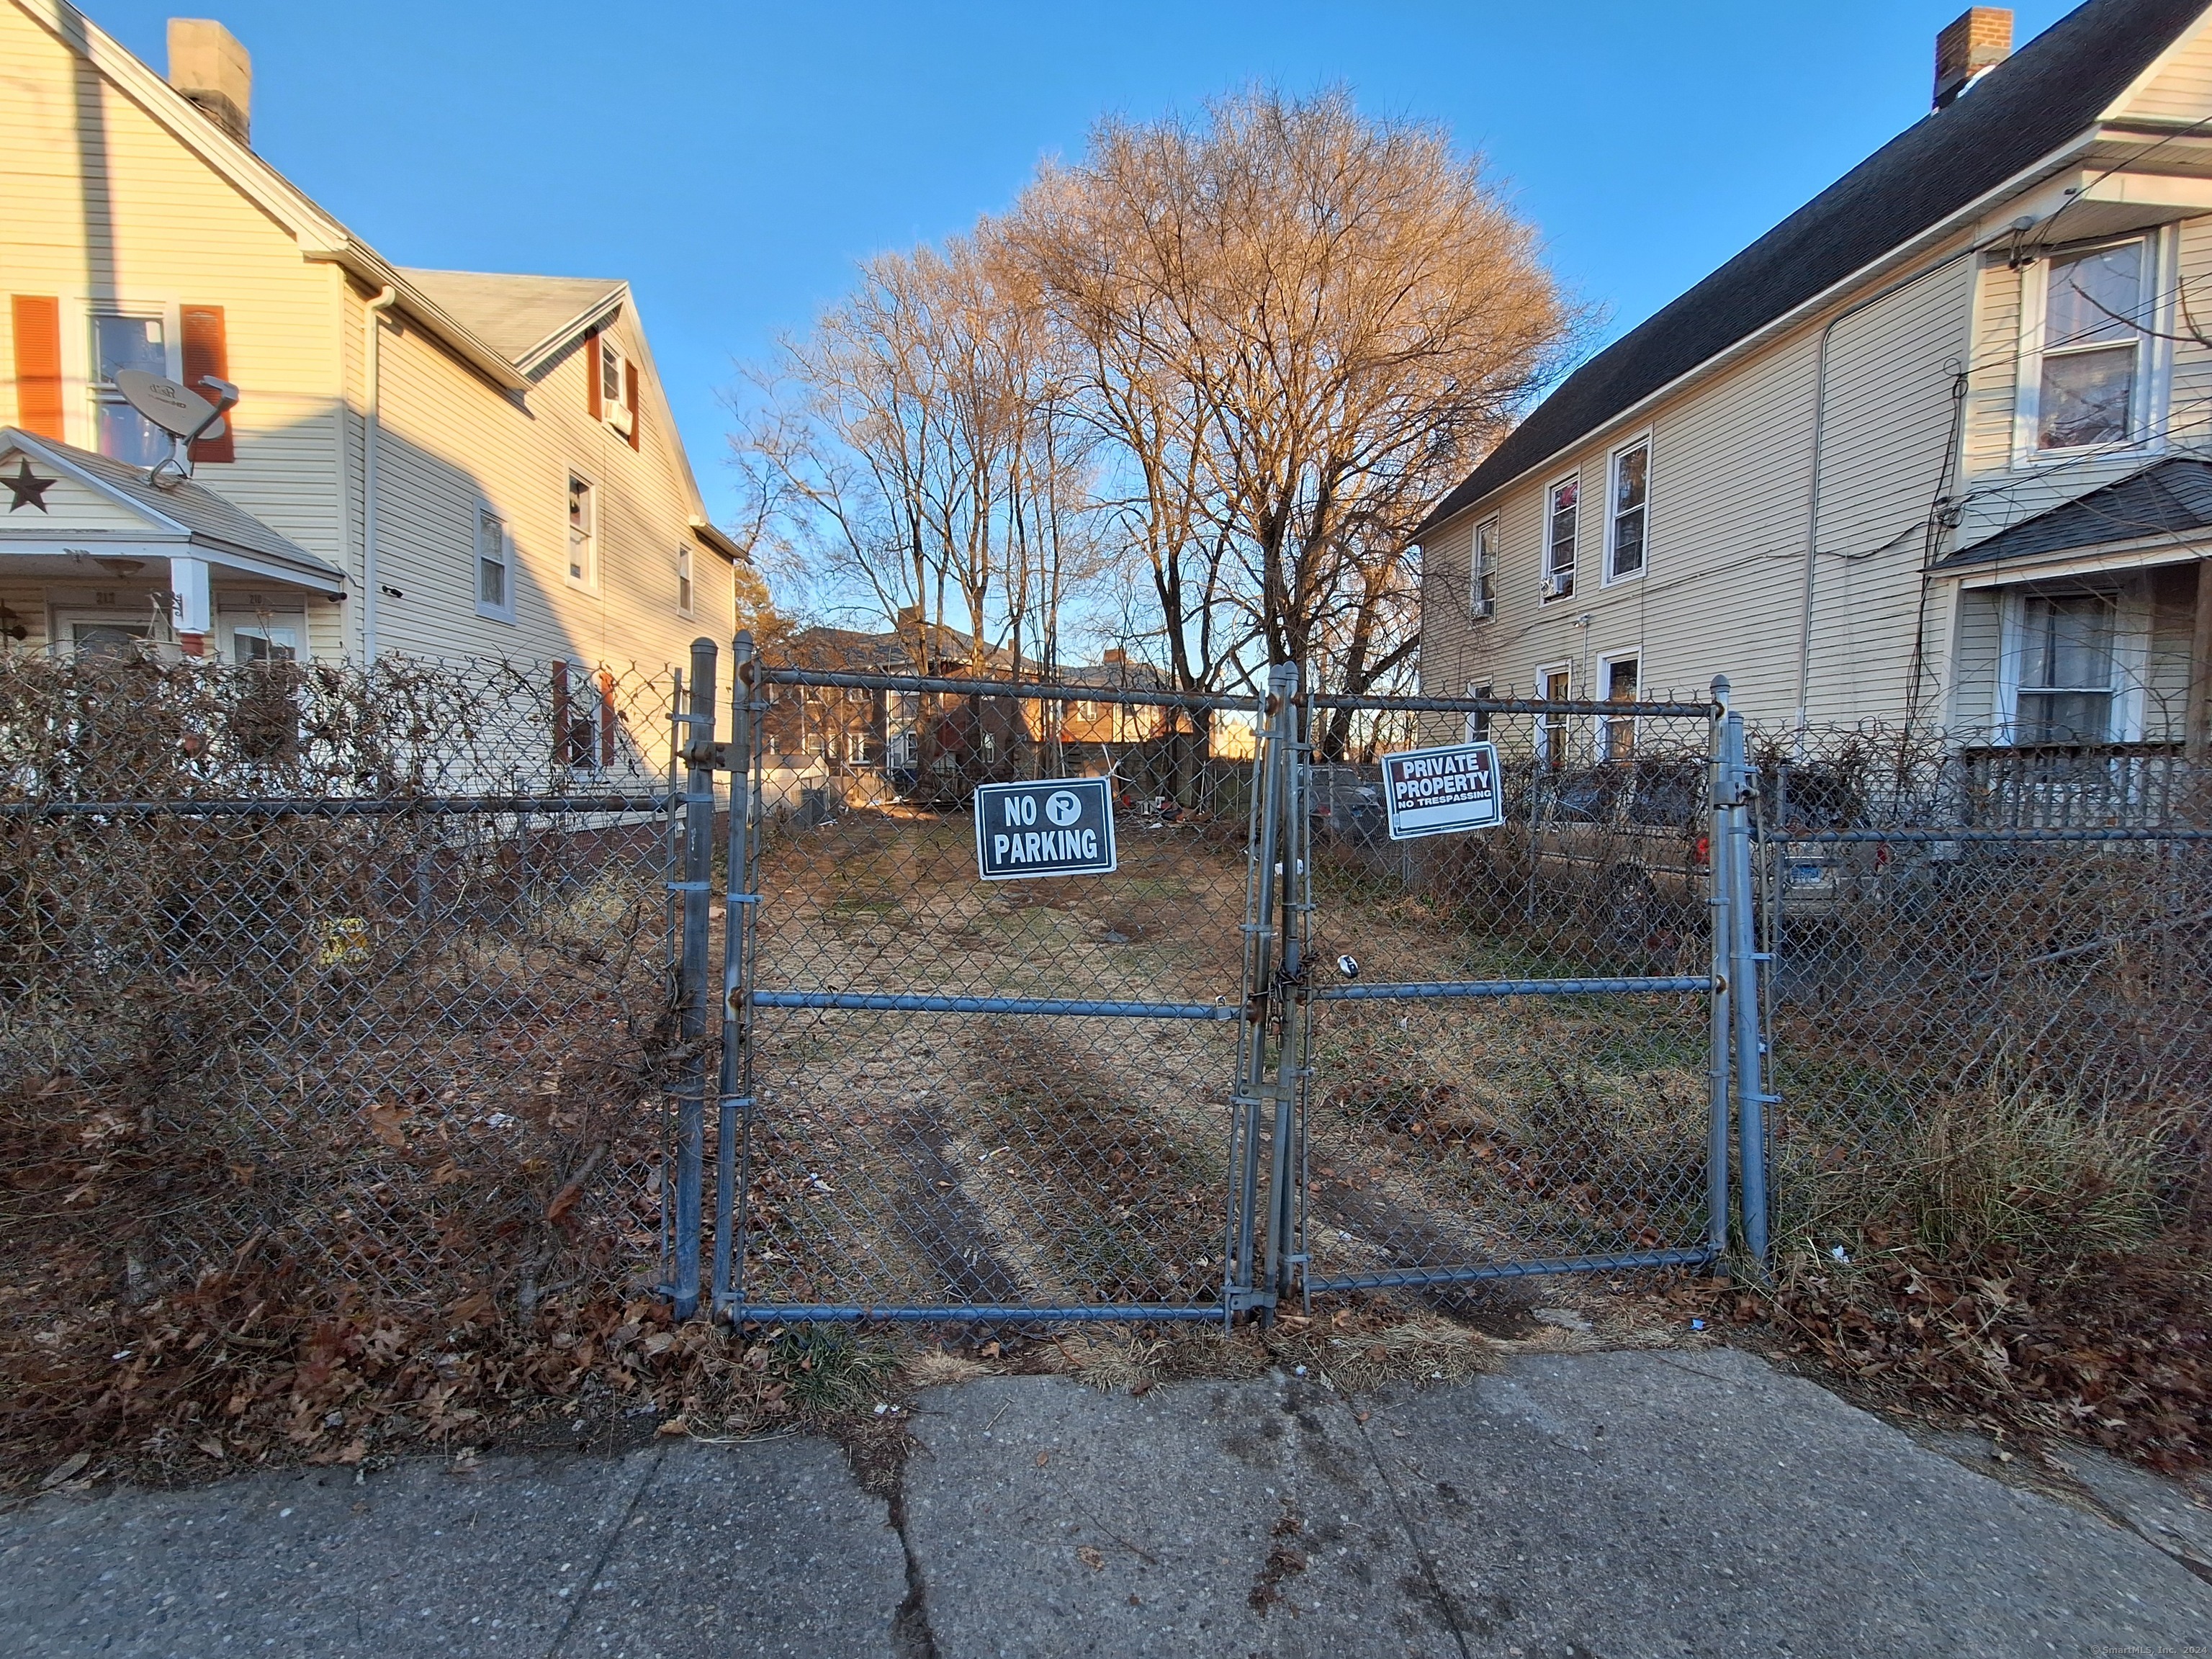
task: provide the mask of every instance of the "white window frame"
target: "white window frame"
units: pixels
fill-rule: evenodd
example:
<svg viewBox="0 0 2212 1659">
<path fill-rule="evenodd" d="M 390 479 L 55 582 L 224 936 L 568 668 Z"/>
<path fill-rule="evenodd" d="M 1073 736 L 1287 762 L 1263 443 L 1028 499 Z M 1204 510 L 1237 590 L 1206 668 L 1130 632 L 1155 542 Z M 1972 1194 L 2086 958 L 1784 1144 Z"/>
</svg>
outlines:
<svg viewBox="0 0 2212 1659">
<path fill-rule="evenodd" d="M 81 352 L 82 447 L 100 454 L 100 411 L 104 404 L 131 407 L 109 382 L 100 380 L 96 334 L 97 319 L 107 317 L 161 324 L 165 378 L 179 380 L 181 374 L 181 306 L 175 301 L 96 298 L 82 300 L 79 309 L 77 351 Z M 166 445 L 167 436 L 156 428 L 157 438 Z M 64 373 L 67 375 L 67 349 L 64 345 Z"/>
<path fill-rule="evenodd" d="M 1607 587 L 1640 580 L 1650 567 L 1651 540 L 1651 434 L 1647 430 L 1614 447 L 1608 453 L 1606 473 L 1604 555 L 1601 572 L 1601 587 Z M 1641 561 L 1637 569 L 1625 573 L 1616 572 L 1618 512 L 1616 506 L 1621 459 L 1639 448 L 1644 451 L 1644 496 L 1643 505 L 1644 536 Z"/>
<path fill-rule="evenodd" d="M 150 611 L 77 604 L 55 607 L 51 610 L 48 640 L 51 655 L 65 658 L 75 654 L 75 644 L 70 634 L 73 624 L 82 623 L 147 629 L 146 642 L 149 647 L 163 643 Z"/>
<path fill-rule="evenodd" d="M 479 501 L 475 509 L 471 577 L 476 614 L 480 617 L 512 624 L 515 619 L 515 586 L 513 538 L 503 517 L 487 502 Z M 501 570 L 502 602 L 494 605 L 483 596 L 483 566 L 495 562 Z M 500 544 L 494 556 L 487 557 L 487 527 Z"/>
<path fill-rule="evenodd" d="M 678 615 L 688 618 L 696 615 L 696 587 L 692 550 L 687 545 L 680 544 L 676 550 L 676 607 Z"/>
<path fill-rule="evenodd" d="M 2100 591 L 2114 605 L 2112 647 L 2112 717 L 2106 744 L 2142 742 L 2145 722 L 2147 680 L 2153 618 L 2149 594 L 2142 584 L 2130 584 L 2117 591 Z M 1997 693 L 1999 743 L 2013 745 L 2020 741 L 2019 698 L 2023 687 L 2023 672 L 2029 647 L 2027 608 L 2029 599 L 2085 597 L 2100 593 L 2097 589 L 2042 590 L 2025 586 L 2004 590 L 2002 599 L 2002 632 Z"/>
<path fill-rule="evenodd" d="M 295 636 L 289 645 L 295 664 L 308 660 L 307 621 L 304 611 L 258 611 L 246 614 L 224 613 L 218 609 L 216 642 L 220 660 L 227 665 L 239 666 L 237 644 L 240 638 L 258 638 L 275 643 L 270 637 L 276 634 L 289 634 Z"/>
<path fill-rule="evenodd" d="M 1555 477 L 1545 486 L 1541 500 L 1543 553 L 1540 595 L 1543 603 L 1560 602 L 1572 598 L 1586 538 L 1583 532 L 1581 471 L 1577 470 Z M 1554 502 L 1557 491 L 1571 484 L 1576 492 L 1572 561 L 1566 573 L 1566 586 L 1563 591 L 1554 591 L 1555 580 L 1560 574 L 1555 563 L 1557 518 Z"/>
<path fill-rule="evenodd" d="M 1470 574 L 1469 592 L 1470 617 L 1476 621 L 1495 617 L 1498 541 L 1500 520 L 1495 514 L 1478 522 L 1470 532 Z"/>
<path fill-rule="evenodd" d="M 1489 741 L 1491 738 L 1490 714 L 1480 711 L 1468 711 L 1465 717 L 1463 742 L 1471 743 Z M 1493 684 L 1490 682 L 1470 682 L 1466 683 L 1465 694 L 1469 698 L 1489 699 L 1493 696 Z"/>
<path fill-rule="evenodd" d="M 628 441 L 633 419 L 625 396 L 630 360 L 608 334 L 599 334 L 592 372 L 599 374 L 602 422 Z M 611 364 L 615 386 L 611 396 L 606 388 L 607 369 Z"/>
<path fill-rule="evenodd" d="M 2166 278 L 2175 269 L 2175 236 L 2171 226 L 2046 250 L 2046 257 L 2022 268 L 2014 429 L 2014 465 L 2021 469 L 2078 462 L 2085 455 L 2155 453 L 2165 447 L 2172 381 L 2172 298 Z M 2130 435 L 2125 441 L 2045 449 L 2038 446 L 2051 252 L 2068 256 L 2139 241 L 2144 246 L 2144 289 L 2153 297 L 2148 316 L 2143 325 L 2130 420 Z"/>
<path fill-rule="evenodd" d="M 1626 726 L 1627 754 L 1632 756 L 1636 750 L 1638 722 L 1634 718 L 1602 715 L 1596 716 L 1595 758 L 1601 762 L 1613 760 L 1616 727 Z M 1611 702 L 1613 670 L 1621 664 L 1634 664 L 1637 676 L 1637 701 L 1641 701 L 1643 694 L 1641 650 L 1631 650 L 1602 655 L 1598 661 L 1599 686 L 1598 700 Z"/>
<path fill-rule="evenodd" d="M 599 483 L 583 470 L 572 466 L 567 469 L 564 484 L 562 566 L 564 580 L 569 586 L 586 592 L 599 592 L 604 562 L 603 515 Z M 574 574 L 573 531 L 568 523 L 568 495 L 578 483 L 586 489 L 588 526 L 586 534 L 588 568 L 580 575 Z"/>
<path fill-rule="evenodd" d="M 1540 768 L 1564 768 L 1565 757 L 1553 756 L 1553 743 L 1568 736 L 1570 715 L 1554 713 L 1539 713 L 1534 716 L 1534 734 L 1536 763 Z M 1563 661 L 1539 666 L 1536 672 L 1536 690 L 1538 701 L 1573 701 L 1574 680 L 1572 661 Z M 1564 696 L 1555 698 L 1551 696 L 1550 682 L 1554 675 L 1564 677 Z"/>
</svg>

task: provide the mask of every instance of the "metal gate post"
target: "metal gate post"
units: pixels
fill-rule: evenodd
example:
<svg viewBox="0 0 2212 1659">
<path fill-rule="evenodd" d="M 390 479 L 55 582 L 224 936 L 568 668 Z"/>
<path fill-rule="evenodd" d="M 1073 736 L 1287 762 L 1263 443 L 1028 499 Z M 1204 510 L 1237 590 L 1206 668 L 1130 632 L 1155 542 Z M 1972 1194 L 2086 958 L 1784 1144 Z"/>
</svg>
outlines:
<svg viewBox="0 0 2212 1659">
<path fill-rule="evenodd" d="M 1729 843 L 1732 804 L 1740 791 L 1725 755 L 1725 724 L 1729 713 L 1730 684 L 1724 676 L 1711 682 L 1714 708 L 1709 736 L 1710 810 L 1705 848 L 1709 888 L 1710 972 L 1711 980 L 1709 1074 L 1708 1199 L 1708 1244 L 1717 1261 L 1725 1255 L 1729 1241 L 1732 1060 L 1734 1031 L 1730 1006 L 1730 955 L 1733 944 L 1734 887 Z"/>
<path fill-rule="evenodd" d="M 1723 765 L 1729 780 L 1729 946 L 1727 975 L 1734 1038 L 1732 1064 L 1745 1249 L 1762 1270 L 1768 1262 L 1768 1198 L 1765 1165 L 1765 1082 L 1753 880 L 1754 857 L 1749 797 L 1754 784 L 1747 762 L 1744 724 L 1741 714 L 1731 710 L 1723 721 Z"/>
<path fill-rule="evenodd" d="M 1237 1083 L 1232 1095 L 1231 1190 L 1225 1251 L 1224 1316 L 1275 1306 L 1291 1254 L 1284 1233 L 1284 1167 L 1288 1156 L 1289 1115 L 1283 1100 L 1282 1051 L 1269 1040 L 1279 1032 L 1285 902 L 1302 858 L 1288 811 L 1296 793 L 1295 763 L 1297 672 L 1292 664 L 1271 668 L 1248 851 L 1248 890 L 1243 935 L 1243 1000 Z M 1263 1127 L 1272 1146 L 1264 1208 L 1261 1186 L 1260 1147 Z"/>
<path fill-rule="evenodd" d="M 712 1005 L 709 988 L 710 902 L 715 805 L 712 744 L 714 720 L 717 646 L 703 636 L 692 643 L 687 726 L 683 879 L 671 886 L 683 896 L 678 1001 L 680 1059 L 676 1146 L 674 1270 L 669 1291 L 677 1319 L 694 1316 L 700 1301 L 706 1048 Z"/>
<path fill-rule="evenodd" d="M 718 1090 L 718 1162 L 711 1311 L 738 1317 L 743 1306 L 742 1258 L 751 1146 L 753 1080 L 751 997 L 757 884 L 758 815 L 753 772 L 760 705 L 755 694 L 758 667 L 750 630 L 740 630 L 732 641 L 732 732 L 724 758 L 732 779 L 726 860 L 722 1022 Z"/>
<path fill-rule="evenodd" d="M 1303 1242 L 1306 1175 L 1303 1107 L 1309 1063 L 1310 997 L 1305 957 L 1311 916 L 1308 805 L 1311 704 L 1304 696 L 1294 696 L 1288 712 L 1279 894 L 1279 968 L 1273 1001 L 1278 1032 L 1271 1146 L 1273 1153 L 1268 1284 L 1279 1301 L 1301 1286 L 1306 1259 Z M 1296 667 L 1291 668 L 1291 691 L 1297 691 Z"/>
</svg>

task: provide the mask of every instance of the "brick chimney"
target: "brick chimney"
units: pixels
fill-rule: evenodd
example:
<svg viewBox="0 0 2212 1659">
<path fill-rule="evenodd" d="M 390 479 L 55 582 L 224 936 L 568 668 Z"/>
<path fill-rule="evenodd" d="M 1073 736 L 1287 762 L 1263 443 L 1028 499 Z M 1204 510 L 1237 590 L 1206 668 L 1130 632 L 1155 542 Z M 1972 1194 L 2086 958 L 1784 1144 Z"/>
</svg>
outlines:
<svg viewBox="0 0 2212 1659">
<path fill-rule="evenodd" d="M 249 143 L 252 71 L 250 54 L 222 24 L 212 20 L 172 18 L 167 22 L 168 82 L 207 114 L 216 124 L 241 144 Z"/>
<path fill-rule="evenodd" d="M 1124 649 L 1118 647 L 1108 647 L 1102 653 L 1102 665 L 1126 665 L 1127 654 Z"/>
<path fill-rule="evenodd" d="M 1972 7 L 1945 27 L 1936 36 L 1933 107 L 1939 110 L 1948 107 L 1980 76 L 2011 55 L 2014 15 L 2008 9 Z"/>
</svg>

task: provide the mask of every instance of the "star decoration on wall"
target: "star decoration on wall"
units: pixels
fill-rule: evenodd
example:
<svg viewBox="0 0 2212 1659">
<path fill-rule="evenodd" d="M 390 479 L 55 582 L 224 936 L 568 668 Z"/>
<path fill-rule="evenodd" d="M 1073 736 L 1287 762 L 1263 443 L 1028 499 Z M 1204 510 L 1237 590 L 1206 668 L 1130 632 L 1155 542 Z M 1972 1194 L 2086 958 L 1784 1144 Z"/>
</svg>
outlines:
<svg viewBox="0 0 2212 1659">
<path fill-rule="evenodd" d="M 40 478 L 32 474 L 27 459 L 19 459 L 18 469 L 13 476 L 0 473 L 0 482 L 12 495 L 8 511 L 11 514 L 27 504 L 35 507 L 42 513 L 48 512 L 44 498 L 45 493 L 57 480 L 51 478 Z"/>
</svg>

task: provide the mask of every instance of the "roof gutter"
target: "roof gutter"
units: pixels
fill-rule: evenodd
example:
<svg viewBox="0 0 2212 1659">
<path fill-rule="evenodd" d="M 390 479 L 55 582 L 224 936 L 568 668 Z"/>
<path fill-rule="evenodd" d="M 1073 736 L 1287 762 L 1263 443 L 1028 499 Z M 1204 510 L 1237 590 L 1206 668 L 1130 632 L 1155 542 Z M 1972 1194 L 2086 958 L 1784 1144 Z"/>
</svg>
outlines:
<svg viewBox="0 0 2212 1659">
<path fill-rule="evenodd" d="M 349 235 L 329 247 L 302 246 L 306 258 L 334 263 L 372 289 L 395 294 L 398 307 L 436 337 L 465 362 L 507 392 L 528 392 L 533 384 L 511 362 L 482 341 L 368 247 Z"/>
<path fill-rule="evenodd" d="M 738 563 L 750 563 L 750 556 L 746 550 L 702 514 L 692 514 L 688 520 L 689 527 L 698 538 L 714 550 Z"/>
<path fill-rule="evenodd" d="M 1485 506 L 1498 495 L 1553 463 L 1566 450 L 1608 435 L 1645 419 L 1653 408 L 1728 368 L 1747 355 L 1794 329 L 1843 295 L 1928 251 L 1985 215 L 1991 207 L 2072 165 L 2103 137 L 2100 123 L 2066 146 L 1985 192 L 1981 197 L 1759 327 L 1554 450 L 1548 452 L 1444 518 L 1433 517 L 1423 522 L 1413 541 Z"/>
</svg>

